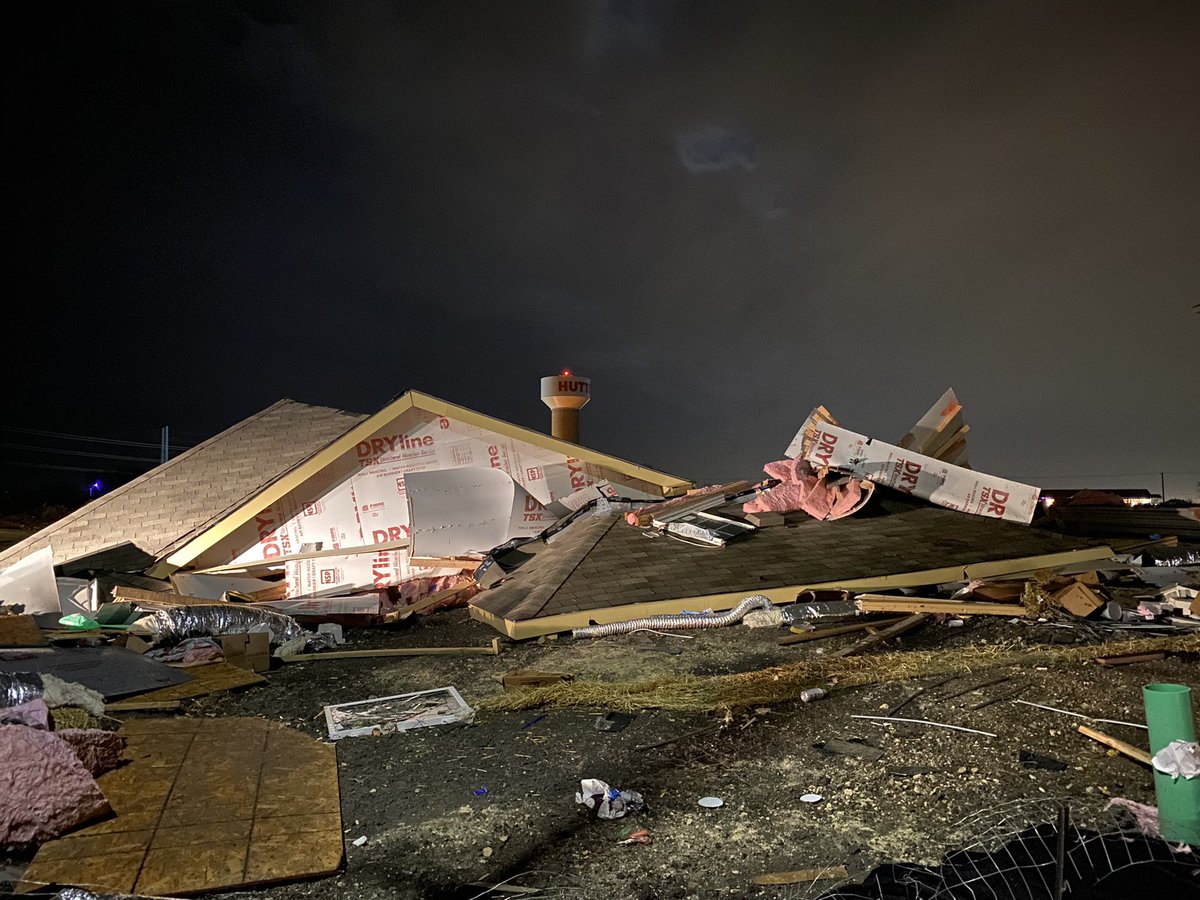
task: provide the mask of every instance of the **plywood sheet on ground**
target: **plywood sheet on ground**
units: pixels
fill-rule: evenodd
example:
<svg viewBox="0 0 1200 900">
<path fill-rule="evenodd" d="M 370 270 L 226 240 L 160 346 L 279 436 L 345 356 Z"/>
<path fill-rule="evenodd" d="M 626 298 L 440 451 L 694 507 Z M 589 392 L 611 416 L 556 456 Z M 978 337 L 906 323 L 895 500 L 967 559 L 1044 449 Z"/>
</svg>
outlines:
<svg viewBox="0 0 1200 900">
<path fill-rule="evenodd" d="M 99 783 L 117 816 L 42 846 L 18 890 L 25 894 L 51 884 L 79 885 L 95 891 L 155 895 L 177 895 L 330 874 L 340 867 L 343 849 L 335 749 L 277 723 L 257 718 L 197 719 L 175 718 L 130 721 L 120 731 L 127 738 L 126 766 L 100 777 Z"/>
<path fill-rule="evenodd" d="M 265 677 L 250 670 L 237 667 L 222 661 L 217 661 L 187 668 L 187 672 L 192 676 L 192 681 L 136 695 L 136 700 L 146 702 L 168 702 L 188 699 L 222 691 L 237 689 L 266 682 Z"/>
</svg>

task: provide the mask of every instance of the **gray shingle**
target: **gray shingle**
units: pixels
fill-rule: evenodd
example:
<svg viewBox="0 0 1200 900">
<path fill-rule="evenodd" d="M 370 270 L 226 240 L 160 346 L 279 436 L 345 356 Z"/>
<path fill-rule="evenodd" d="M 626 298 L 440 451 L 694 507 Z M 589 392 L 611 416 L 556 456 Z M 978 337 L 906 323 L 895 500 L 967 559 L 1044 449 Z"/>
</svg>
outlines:
<svg viewBox="0 0 1200 900">
<path fill-rule="evenodd" d="M 56 565 L 118 548 L 133 549 L 143 557 L 161 558 L 363 420 L 364 415 L 282 399 L 268 408 L 92 502 L 0 554 L 0 569 L 49 544 L 53 547 Z"/>
<path fill-rule="evenodd" d="M 1013 523 L 992 520 L 928 506 L 911 506 L 883 515 L 864 515 L 823 523 L 803 517 L 783 527 L 762 528 L 719 549 L 696 548 L 671 540 L 647 541 L 641 530 L 611 521 L 601 534 L 595 518 L 572 524 L 559 540 L 521 567 L 511 580 L 474 598 L 473 605 L 514 622 L 580 610 L 743 591 L 748 595 L 768 587 L 874 577 L 1072 550 L 1095 543 Z"/>
</svg>

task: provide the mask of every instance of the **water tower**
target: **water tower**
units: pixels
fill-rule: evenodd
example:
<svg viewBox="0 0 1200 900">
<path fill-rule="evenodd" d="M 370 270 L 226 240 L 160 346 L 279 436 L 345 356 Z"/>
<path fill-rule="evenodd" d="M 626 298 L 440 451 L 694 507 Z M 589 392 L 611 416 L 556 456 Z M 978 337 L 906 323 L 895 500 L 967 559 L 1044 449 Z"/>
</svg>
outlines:
<svg viewBox="0 0 1200 900">
<path fill-rule="evenodd" d="M 560 374 L 545 377 L 541 379 L 541 400 L 551 408 L 551 435 L 556 438 L 574 443 L 579 443 L 579 410 L 590 401 L 590 379 L 573 374 L 569 369 L 564 369 Z"/>
</svg>

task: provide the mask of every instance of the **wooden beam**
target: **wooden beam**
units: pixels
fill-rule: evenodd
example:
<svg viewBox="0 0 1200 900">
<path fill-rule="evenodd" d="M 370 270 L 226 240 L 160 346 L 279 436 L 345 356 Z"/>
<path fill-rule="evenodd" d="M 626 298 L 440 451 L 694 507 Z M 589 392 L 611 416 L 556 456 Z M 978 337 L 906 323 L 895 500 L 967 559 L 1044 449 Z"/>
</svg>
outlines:
<svg viewBox="0 0 1200 900">
<path fill-rule="evenodd" d="M 252 571 L 263 570 L 264 574 L 288 562 L 316 559 L 379 553 L 384 551 L 408 548 L 410 541 L 406 538 L 401 540 L 385 542 L 369 545 L 334 548 L 249 561 L 216 565 L 195 570 L 189 570 L 187 574 L 247 574 Z"/>
<path fill-rule="evenodd" d="M 843 865 L 836 866 L 771 873 L 755 876 L 750 880 L 757 885 L 782 885 L 802 883 L 810 883 L 822 880 L 839 879 L 848 877 L 847 868 Z"/>
<path fill-rule="evenodd" d="M 901 620 L 893 625 L 850 646 L 829 654 L 830 657 L 843 657 L 853 655 L 881 644 L 926 622 L 931 616 L 927 613 L 917 613 Z"/>
<path fill-rule="evenodd" d="M 154 591 L 119 585 L 112 588 L 112 596 L 116 602 L 128 602 L 143 606 L 176 607 L 206 605 L 228 606 L 227 601 L 202 599 L 165 591 Z"/>
<path fill-rule="evenodd" d="M 485 655 L 496 656 L 500 655 L 500 638 L 494 638 L 490 645 L 478 647 L 440 647 L 339 651 L 293 654 L 280 657 L 284 662 L 295 662 L 328 659 L 378 658 L 435 655 Z"/>
<path fill-rule="evenodd" d="M 1010 617 L 1016 616 L 1023 617 L 1030 615 L 1030 611 L 1020 604 L 1004 604 L 988 602 L 963 602 L 930 598 L 922 598 L 868 594 L 862 594 L 855 599 L 862 612 L 898 612 L 961 615 L 994 615 Z"/>
<path fill-rule="evenodd" d="M 643 527 L 650 525 L 654 517 L 660 513 L 677 515 L 685 511 L 710 506 L 720 505 L 726 497 L 747 491 L 754 487 L 754 483 L 742 480 L 724 484 L 717 489 L 704 492 L 690 492 L 682 496 L 655 503 L 648 507 L 634 510 L 626 514 L 626 523 L 631 515 L 636 521 L 636 526 Z"/>
<path fill-rule="evenodd" d="M 415 409 L 461 422 L 532 444 L 536 447 L 608 469 L 620 476 L 619 482 L 635 482 L 632 486 L 665 496 L 691 488 L 692 482 L 654 470 L 473 411 L 411 389 L 375 413 L 361 420 L 323 448 L 297 464 L 195 535 L 192 539 L 154 566 L 149 573 L 154 577 L 163 577 L 188 565 L 253 518 L 257 513 L 286 495 L 335 462 L 345 453 L 409 410 Z"/>
<path fill-rule="evenodd" d="M 894 618 L 879 619 L 847 625 L 831 627 L 791 634 L 778 640 L 778 646 L 788 646 L 798 643 L 821 639 L 842 634 L 852 633 L 876 627 L 885 627 L 902 621 L 903 616 Z"/>
<path fill-rule="evenodd" d="M 127 700 L 105 704 L 105 711 L 156 711 L 177 710 L 182 707 L 181 701 L 149 701 Z"/>
<path fill-rule="evenodd" d="M 1148 752 L 1084 725 L 1079 725 L 1077 731 L 1128 757 L 1147 765 L 1152 765 L 1152 759 Z"/>
<path fill-rule="evenodd" d="M 1145 662 L 1159 661 L 1165 659 L 1165 653 L 1161 652 L 1154 652 L 1154 653 L 1123 655 L 1106 657 L 1098 657 L 1094 660 L 1098 665 L 1110 667 Z"/>
<path fill-rule="evenodd" d="M 409 605 L 383 616 L 384 622 L 391 622 L 398 621 L 462 593 L 476 590 L 478 586 L 473 582 L 450 588 L 430 594 Z"/>
</svg>

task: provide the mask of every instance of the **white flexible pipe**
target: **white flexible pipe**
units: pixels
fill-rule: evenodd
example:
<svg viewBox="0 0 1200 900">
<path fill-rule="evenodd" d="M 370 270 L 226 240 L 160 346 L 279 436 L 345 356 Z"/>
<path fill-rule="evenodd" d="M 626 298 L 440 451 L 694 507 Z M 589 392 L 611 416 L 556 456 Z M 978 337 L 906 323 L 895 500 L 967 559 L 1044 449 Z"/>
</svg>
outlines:
<svg viewBox="0 0 1200 900">
<path fill-rule="evenodd" d="M 619 622 L 573 629 L 572 637 L 599 637 L 624 634 L 643 629 L 698 629 L 722 627 L 737 623 L 751 610 L 773 608 L 771 601 L 763 595 L 754 595 L 744 599 L 735 608 L 723 613 L 683 614 L 666 614 Z"/>
</svg>

